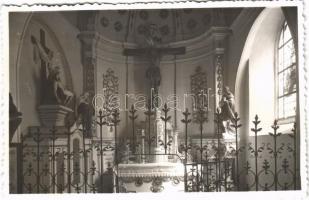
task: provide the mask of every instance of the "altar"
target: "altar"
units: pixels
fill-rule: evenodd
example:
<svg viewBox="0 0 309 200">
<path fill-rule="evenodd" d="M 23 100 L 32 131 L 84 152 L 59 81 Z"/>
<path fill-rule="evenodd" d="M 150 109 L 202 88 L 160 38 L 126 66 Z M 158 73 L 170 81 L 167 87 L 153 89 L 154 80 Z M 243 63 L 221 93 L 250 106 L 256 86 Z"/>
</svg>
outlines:
<svg viewBox="0 0 309 200">
<path fill-rule="evenodd" d="M 206 191 L 225 190 L 224 186 L 228 184 L 232 188 L 234 184 L 235 151 L 235 139 L 227 138 L 191 138 L 186 140 L 190 147 L 187 152 L 183 149 L 185 142 L 184 138 L 178 138 L 178 133 L 169 122 L 163 123 L 161 111 L 157 111 L 154 116 L 151 122 L 153 123 L 155 132 L 153 133 L 155 136 L 154 144 L 147 146 L 152 143 L 145 142 L 148 133 L 143 128 L 137 131 L 138 135 L 135 142 L 139 144 L 135 146 L 129 145 L 133 143 L 128 140 L 126 147 L 122 153 L 123 156 L 118 165 L 114 166 L 115 182 L 118 187 L 118 192 L 122 193 L 139 192 L 163 192 Z M 225 173 L 220 173 L 220 171 L 225 171 Z M 165 141 L 164 138 L 170 138 Z M 201 144 L 203 148 L 201 153 Z"/>
<path fill-rule="evenodd" d="M 184 192 L 184 165 L 180 163 L 167 163 L 155 163 L 133 164 L 119 164 L 118 167 L 119 188 L 120 192 L 156 192 Z"/>
</svg>

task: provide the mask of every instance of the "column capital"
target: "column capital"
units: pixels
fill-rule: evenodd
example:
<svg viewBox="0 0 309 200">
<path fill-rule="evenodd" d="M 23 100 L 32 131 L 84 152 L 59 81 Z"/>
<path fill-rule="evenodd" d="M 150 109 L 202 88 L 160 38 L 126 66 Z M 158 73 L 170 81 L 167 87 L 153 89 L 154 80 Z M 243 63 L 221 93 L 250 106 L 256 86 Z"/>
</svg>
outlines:
<svg viewBox="0 0 309 200">
<path fill-rule="evenodd" d="M 226 46 L 226 41 L 227 37 L 231 34 L 231 29 L 227 27 L 212 27 L 211 30 L 211 37 L 213 38 L 213 42 L 214 50 L 215 54 L 224 54 L 224 53 Z"/>
</svg>

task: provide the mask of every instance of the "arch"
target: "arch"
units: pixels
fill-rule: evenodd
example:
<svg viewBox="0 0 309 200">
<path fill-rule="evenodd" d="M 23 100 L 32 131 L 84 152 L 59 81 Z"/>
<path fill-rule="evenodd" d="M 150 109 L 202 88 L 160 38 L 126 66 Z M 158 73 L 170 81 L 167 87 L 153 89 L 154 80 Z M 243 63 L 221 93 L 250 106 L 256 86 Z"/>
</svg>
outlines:
<svg viewBox="0 0 309 200">
<path fill-rule="evenodd" d="M 17 27 L 10 26 L 10 31 L 16 35 L 12 34 L 12 38 L 10 42 L 10 60 L 10 77 L 12 85 L 10 87 L 10 91 L 12 94 L 18 108 L 21 108 L 24 104 L 23 94 L 24 92 L 20 86 L 23 85 L 22 71 L 27 69 L 23 68 L 24 66 L 25 54 L 26 50 L 31 52 L 32 48 L 31 46 L 29 49 L 29 45 L 25 45 L 28 39 L 28 35 L 31 28 L 30 28 L 32 23 L 37 24 L 42 27 L 46 30 L 53 45 L 59 54 L 59 59 L 62 65 L 63 76 L 65 79 L 66 88 L 73 91 L 72 68 L 69 64 L 67 56 L 67 51 L 64 46 L 61 45 L 59 38 L 59 33 L 54 32 L 50 26 L 49 21 L 45 21 L 45 19 L 40 19 L 37 15 L 39 14 L 27 13 L 18 13 L 10 16 L 10 20 L 15 20 Z M 17 142 L 19 142 L 20 134 L 25 130 L 26 126 L 32 125 L 36 125 L 38 120 L 35 116 L 34 119 L 33 124 L 22 123 L 20 127 L 15 134 L 14 139 Z M 27 111 L 23 114 L 27 115 Z"/>
<path fill-rule="evenodd" d="M 274 118 L 272 109 L 274 109 L 274 105 L 265 109 L 265 105 L 270 106 L 270 102 L 274 101 L 274 76 L 275 54 L 277 40 L 284 18 L 281 8 L 277 8 L 265 8 L 256 19 L 247 37 L 241 56 L 236 75 L 235 88 L 236 109 L 239 113 L 243 124 L 243 129 L 248 134 L 242 134 L 243 136 L 247 136 L 250 131 L 249 124 L 250 120 L 257 114 L 262 118 L 262 122 L 268 121 L 270 122 L 264 124 L 265 127 L 270 127 L 268 123 L 273 123 Z"/>
<path fill-rule="evenodd" d="M 23 25 L 22 32 L 20 38 L 21 38 L 19 43 L 18 44 L 17 52 L 16 57 L 17 62 L 15 64 L 16 72 L 15 77 L 16 75 L 16 86 L 20 85 L 19 84 L 19 76 L 20 60 L 22 52 L 22 48 L 24 43 L 25 36 L 28 30 L 29 23 L 33 20 L 34 20 L 44 27 L 50 34 L 50 35 L 55 43 L 55 44 L 60 51 L 60 53 L 62 56 L 61 58 L 64 63 L 64 66 L 63 66 L 66 79 L 67 82 L 66 85 L 68 89 L 73 90 L 72 77 L 67 59 L 66 59 L 64 51 L 58 39 L 57 38 L 55 33 L 51 30 L 49 26 L 40 19 L 37 17 L 32 13 L 27 13 L 27 16 L 25 21 Z M 16 103 L 19 107 L 20 102 L 19 95 L 19 89 L 17 86 L 16 91 Z"/>
<path fill-rule="evenodd" d="M 16 94 L 15 92 L 16 98 L 16 103 L 17 107 L 19 107 L 20 101 L 20 97 L 19 95 L 20 93 L 18 85 L 19 85 L 19 71 L 20 61 L 22 46 L 24 42 L 24 37 L 25 37 L 28 26 L 32 18 L 33 13 L 28 13 L 23 27 L 22 29 L 22 33 L 20 38 L 21 38 L 19 43 L 18 44 L 17 52 L 16 57 L 17 63 L 16 61 L 15 66 L 16 72 L 15 70 L 16 84 Z"/>
<path fill-rule="evenodd" d="M 19 79 L 20 81 L 19 72 L 20 60 L 22 47 L 24 40 L 25 34 L 27 30 L 28 25 L 32 17 L 33 13 L 28 13 L 24 14 L 26 15 L 21 31 L 21 34 L 20 39 L 17 46 L 17 49 L 15 57 L 16 62 L 15 63 L 14 68 L 15 86 L 15 92 L 11 91 L 10 92 L 12 95 L 14 99 L 15 103 L 18 108 L 20 108 L 20 96 Z M 15 140 L 16 142 L 20 142 L 21 130 L 21 129 L 19 126 L 18 128 L 14 135 L 12 140 Z M 10 49 L 10 55 L 12 52 L 11 51 Z M 13 80 L 10 80 L 10 84 L 11 82 Z M 11 76 L 10 73 L 9 76 Z M 11 88 L 8 89 L 11 90 Z"/>
<path fill-rule="evenodd" d="M 69 65 L 65 55 L 65 53 L 54 31 L 40 18 L 35 15 L 31 15 L 30 18 L 31 18 L 27 24 L 27 29 L 30 22 L 33 21 L 41 25 L 48 32 L 54 43 L 61 56 L 61 60 L 63 63 L 63 68 L 66 81 L 66 86 L 69 90 L 73 90 L 72 76 L 71 73 Z M 28 31 L 26 30 L 25 30 L 24 34 Z M 18 67 L 20 66 L 18 61 Z M 24 41 L 20 42 L 23 43 L 23 42 Z"/>
</svg>

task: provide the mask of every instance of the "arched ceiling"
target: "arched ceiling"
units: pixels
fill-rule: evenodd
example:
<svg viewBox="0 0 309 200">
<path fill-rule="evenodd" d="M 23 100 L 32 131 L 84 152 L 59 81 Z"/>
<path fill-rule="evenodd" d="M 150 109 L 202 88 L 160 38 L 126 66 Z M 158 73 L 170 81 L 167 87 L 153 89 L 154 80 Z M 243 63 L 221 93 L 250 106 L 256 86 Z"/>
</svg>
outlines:
<svg viewBox="0 0 309 200">
<path fill-rule="evenodd" d="M 171 9 L 149 10 L 120 10 L 98 11 L 96 17 L 96 25 L 95 29 L 106 38 L 113 41 L 134 43 L 141 44 L 145 44 L 145 36 L 144 36 L 146 29 L 150 25 L 156 29 L 156 36 L 160 38 L 161 43 L 165 44 L 168 43 L 190 39 L 198 36 L 206 32 L 212 26 L 230 26 L 242 9 L 240 8 L 226 8 L 222 9 Z"/>
</svg>

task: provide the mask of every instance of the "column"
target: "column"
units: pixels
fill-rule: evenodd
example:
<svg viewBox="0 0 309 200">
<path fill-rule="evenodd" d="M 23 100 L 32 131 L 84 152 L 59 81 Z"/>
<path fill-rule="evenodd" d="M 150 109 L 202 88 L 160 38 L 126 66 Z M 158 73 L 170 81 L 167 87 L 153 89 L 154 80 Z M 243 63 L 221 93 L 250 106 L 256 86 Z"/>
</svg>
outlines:
<svg viewBox="0 0 309 200">
<path fill-rule="evenodd" d="M 80 39 L 82 46 L 82 54 L 83 74 L 83 91 L 85 92 L 89 92 L 92 100 L 92 98 L 96 91 L 96 67 L 97 55 L 96 48 L 99 38 L 99 37 L 98 33 L 94 32 L 84 31 L 79 34 L 78 37 Z"/>
</svg>

